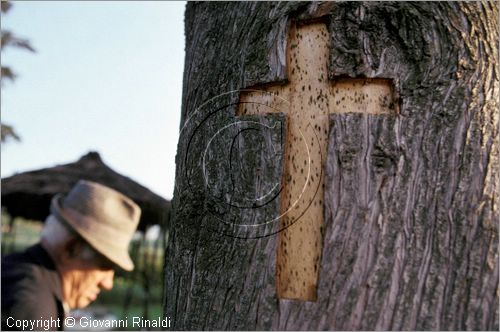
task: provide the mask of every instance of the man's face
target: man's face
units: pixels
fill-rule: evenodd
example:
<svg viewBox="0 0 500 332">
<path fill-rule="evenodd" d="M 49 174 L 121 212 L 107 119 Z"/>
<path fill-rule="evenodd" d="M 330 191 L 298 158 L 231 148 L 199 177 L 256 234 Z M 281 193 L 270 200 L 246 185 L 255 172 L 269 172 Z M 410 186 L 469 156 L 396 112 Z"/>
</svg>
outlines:
<svg viewBox="0 0 500 332">
<path fill-rule="evenodd" d="M 107 290 L 111 290 L 113 286 L 114 270 L 112 264 L 103 257 L 97 254 L 91 259 L 79 257 L 74 257 L 67 261 L 66 267 L 62 273 L 63 293 L 64 298 L 67 303 L 72 309 L 79 308 L 83 308 L 87 306 L 96 299 L 102 289 Z"/>
</svg>

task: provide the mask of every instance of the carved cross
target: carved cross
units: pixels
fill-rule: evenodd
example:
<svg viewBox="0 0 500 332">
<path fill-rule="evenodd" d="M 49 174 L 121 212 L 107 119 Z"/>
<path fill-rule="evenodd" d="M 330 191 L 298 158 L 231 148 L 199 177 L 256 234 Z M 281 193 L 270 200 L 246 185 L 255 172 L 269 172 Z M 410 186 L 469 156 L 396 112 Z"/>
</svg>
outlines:
<svg viewBox="0 0 500 332">
<path fill-rule="evenodd" d="M 317 297 L 317 288 L 322 252 L 324 225 L 324 171 L 329 133 L 329 114 L 352 112 L 368 114 L 395 114 L 397 106 L 394 102 L 393 91 L 390 80 L 384 79 L 346 79 L 329 81 L 327 68 L 330 38 L 325 24 L 320 23 L 291 27 L 287 51 L 287 83 L 256 88 L 273 94 L 245 91 L 241 92 L 237 115 L 264 115 L 274 110 L 285 113 L 287 125 L 285 141 L 284 164 L 282 183 L 283 189 L 280 195 L 281 227 L 285 228 L 279 235 L 277 259 L 277 293 L 279 298 L 315 301 Z"/>
</svg>

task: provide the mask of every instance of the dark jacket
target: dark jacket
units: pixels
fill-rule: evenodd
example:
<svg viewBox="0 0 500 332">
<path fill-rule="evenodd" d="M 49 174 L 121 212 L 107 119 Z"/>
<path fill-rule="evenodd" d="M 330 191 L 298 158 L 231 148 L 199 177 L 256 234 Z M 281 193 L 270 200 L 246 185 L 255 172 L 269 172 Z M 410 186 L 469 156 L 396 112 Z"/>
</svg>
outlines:
<svg viewBox="0 0 500 332">
<path fill-rule="evenodd" d="M 26 330 L 45 330 L 49 323 L 46 321 L 51 319 L 49 330 L 62 330 L 64 325 L 64 309 L 62 303 L 62 290 L 60 278 L 50 257 L 39 243 L 20 253 L 15 253 L 2 258 L 1 267 L 1 296 L 2 330 L 19 330 L 24 328 L 16 325 L 16 320 L 23 320 L 25 324 L 30 323 Z"/>
</svg>

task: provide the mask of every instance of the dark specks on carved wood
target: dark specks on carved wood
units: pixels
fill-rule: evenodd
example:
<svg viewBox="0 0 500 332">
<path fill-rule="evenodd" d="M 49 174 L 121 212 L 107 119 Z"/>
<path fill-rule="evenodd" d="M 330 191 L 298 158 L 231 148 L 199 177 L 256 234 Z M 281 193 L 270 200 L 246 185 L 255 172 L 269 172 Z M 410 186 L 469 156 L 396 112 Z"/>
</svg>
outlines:
<svg viewBox="0 0 500 332">
<path fill-rule="evenodd" d="M 172 317 L 173 329 L 204 330 L 498 330 L 498 59 L 498 2 L 240 2 L 202 3 L 188 2 L 186 13 L 186 53 L 181 127 L 199 105 L 212 97 L 241 88 L 278 81 L 286 82 L 286 50 L 289 18 L 300 20 L 325 17 L 329 31 L 330 51 L 326 81 L 354 77 L 389 77 L 400 95 L 399 116 L 348 114 L 330 115 L 326 168 L 324 244 L 316 302 L 278 301 L 275 286 L 277 240 L 273 237 L 243 242 L 211 232 L 202 226 L 218 222 L 205 213 L 206 198 L 203 194 L 203 182 L 192 182 L 192 190 L 175 190 L 173 217 L 165 263 L 164 315 Z M 176 182 L 183 183 L 182 156 L 188 143 L 180 140 L 178 149 Z M 252 218 L 259 220 L 267 216 L 256 211 Z M 295 75 L 305 75 L 291 66 Z M 208 140 L 213 131 L 202 137 Z"/>
</svg>

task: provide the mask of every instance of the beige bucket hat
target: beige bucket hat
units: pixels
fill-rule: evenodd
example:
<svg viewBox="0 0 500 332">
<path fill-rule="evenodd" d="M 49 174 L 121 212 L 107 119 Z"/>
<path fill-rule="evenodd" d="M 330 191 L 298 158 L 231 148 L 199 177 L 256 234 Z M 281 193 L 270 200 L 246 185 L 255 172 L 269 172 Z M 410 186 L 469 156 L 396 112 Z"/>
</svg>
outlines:
<svg viewBox="0 0 500 332">
<path fill-rule="evenodd" d="M 94 182 L 81 180 L 72 189 L 66 196 L 59 194 L 52 199 L 51 208 L 51 213 L 68 224 L 73 229 L 96 250 L 117 265 L 127 271 L 134 270 L 134 265 L 128 253 L 128 246 L 139 222 L 141 211 L 138 205 L 122 194 L 108 187 Z"/>
</svg>

